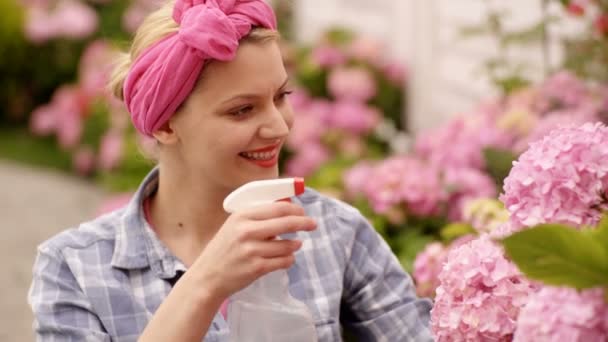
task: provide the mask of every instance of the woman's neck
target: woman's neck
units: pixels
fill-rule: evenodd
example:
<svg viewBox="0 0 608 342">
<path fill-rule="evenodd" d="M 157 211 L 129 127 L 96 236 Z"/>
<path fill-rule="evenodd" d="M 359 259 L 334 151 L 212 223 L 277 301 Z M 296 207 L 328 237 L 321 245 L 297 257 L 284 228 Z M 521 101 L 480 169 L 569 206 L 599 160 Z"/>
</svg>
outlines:
<svg viewBox="0 0 608 342">
<path fill-rule="evenodd" d="M 228 190 L 223 190 L 205 183 L 200 177 L 196 178 L 184 171 L 180 171 L 170 167 L 164 168 L 161 164 L 160 168 L 158 189 L 150 204 L 152 225 L 161 241 L 166 244 L 173 253 L 189 266 L 221 227 L 228 215 L 223 209 L 222 205 L 224 197 L 228 195 Z"/>
</svg>

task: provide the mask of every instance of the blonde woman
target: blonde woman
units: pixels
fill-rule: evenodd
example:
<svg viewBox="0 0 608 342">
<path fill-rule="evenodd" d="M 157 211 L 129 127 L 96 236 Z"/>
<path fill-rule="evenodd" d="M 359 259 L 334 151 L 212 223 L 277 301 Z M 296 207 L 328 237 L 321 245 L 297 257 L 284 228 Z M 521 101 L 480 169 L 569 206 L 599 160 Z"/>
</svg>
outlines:
<svg viewBox="0 0 608 342">
<path fill-rule="evenodd" d="M 176 0 L 150 15 L 137 32 L 131 49 L 119 63 L 112 82 L 115 93 L 125 101 L 136 129 L 159 142 L 158 165 L 144 180 L 130 203 L 125 207 L 57 235 L 39 247 L 29 301 L 33 309 L 38 341 L 227 341 L 229 333 L 224 309 L 230 296 L 263 275 L 278 269 L 288 269 L 290 294 L 308 306 L 319 341 L 340 341 L 342 325 L 365 341 L 431 341 L 428 329 L 430 301 L 416 298 L 410 277 L 404 272 L 387 245 L 356 209 L 309 189 L 291 203 L 280 202 L 229 215 L 222 208 L 223 199 L 235 188 L 252 180 L 278 178 L 277 159 L 294 120 L 287 97 L 290 87 L 277 42 L 276 21 L 271 8 L 262 0 Z"/>
</svg>

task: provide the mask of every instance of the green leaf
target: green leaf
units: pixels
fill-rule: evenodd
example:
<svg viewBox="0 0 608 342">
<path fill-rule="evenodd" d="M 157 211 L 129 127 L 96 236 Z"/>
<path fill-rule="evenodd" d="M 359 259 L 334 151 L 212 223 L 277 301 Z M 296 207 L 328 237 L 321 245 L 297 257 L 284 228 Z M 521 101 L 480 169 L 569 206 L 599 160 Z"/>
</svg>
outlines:
<svg viewBox="0 0 608 342">
<path fill-rule="evenodd" d="M 584 233 L 563 225 L 551 224 L 544 224 L 514 234 L 501 241 L 508 255 L 527 276 L 533 279 L 538 280 L 550 285 L 567 286 L 581 289 L 608 285 L 608 254 L 599 243 Z"/>
<path fill-rule="evenodd" d="M 504 180 L 508 175 L 511 169 L 513 161 L 518 157 L 511 151 L 502 149 L 494 148 L 486 148 L 483 150 L 483 154 L 485 161 L 486 168 L 488 172 L 492 177 L 499 188 L 502 188 L 502 184 Z"/>
<path fill-rule="evenodd" d="M 423 234 L 419 229 L 412 228 L 402 231 L 394 241 L 398 246 L 398 258 L 406 271 L 411 273 L 413 270 L 413 265 L 416 257 L 426 246 L 428 244 L 434 241 L 434 240 L 431 236 Z"/>
<path fill-rule="evenodd" d="M 585 231 L 591 240 L 592 239 L 602 246 L 608 255 L 608 215 L 604 215 L 602 219 L 598 224 L 597 228 L 593 229 L 589 229 Z"/>
<path fill-rule="evenodd" d="M 440 235 L 443 241 L 448 242 L 452 241 L 462 236 L 470 234 L 476 234 L 475 229 L 471 225 L 463 223 L 452 223 L 443 227 L 440 231 Z"/>
</svg>

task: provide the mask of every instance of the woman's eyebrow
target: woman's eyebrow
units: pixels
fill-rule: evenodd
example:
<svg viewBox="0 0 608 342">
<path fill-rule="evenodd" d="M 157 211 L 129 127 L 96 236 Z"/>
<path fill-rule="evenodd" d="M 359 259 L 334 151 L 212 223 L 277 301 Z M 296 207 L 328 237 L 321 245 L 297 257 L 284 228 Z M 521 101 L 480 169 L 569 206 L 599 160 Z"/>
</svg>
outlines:
<svg viewBox="0 0 608 342">
<path fill-rule="evenodd" d="M 251 93 L 246 93 L 242 94 L 238 94 L 229 98 L 229 99 L 222 101 L 221 104 L 224 104 L 239 99 L 246 99 L 251 100 L 260 97 L 260 95 L 259 94 Z M 289 82 L 290 79 L 288 75 L 285 80 L 279 88 L 279 90 L 285 88 Z"/>
</svg>

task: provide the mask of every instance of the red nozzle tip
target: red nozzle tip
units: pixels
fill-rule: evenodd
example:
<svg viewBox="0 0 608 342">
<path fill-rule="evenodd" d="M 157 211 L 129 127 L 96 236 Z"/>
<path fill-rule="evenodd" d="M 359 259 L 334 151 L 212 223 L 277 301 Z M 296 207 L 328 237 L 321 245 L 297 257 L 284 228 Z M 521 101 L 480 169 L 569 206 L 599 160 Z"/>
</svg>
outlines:
<svg viewBox="0 0 608 342">
<path fill-rule="evenodd" d="M 305 183 L 303 178 L 296 177 L 298 178 L 294 178 L 294 186 L 295 196 L 297 196 L 305 192 Z"/>
</svg>

